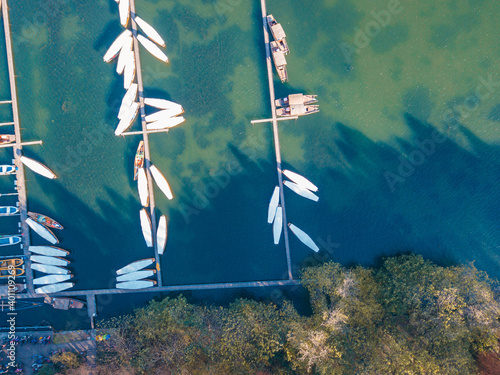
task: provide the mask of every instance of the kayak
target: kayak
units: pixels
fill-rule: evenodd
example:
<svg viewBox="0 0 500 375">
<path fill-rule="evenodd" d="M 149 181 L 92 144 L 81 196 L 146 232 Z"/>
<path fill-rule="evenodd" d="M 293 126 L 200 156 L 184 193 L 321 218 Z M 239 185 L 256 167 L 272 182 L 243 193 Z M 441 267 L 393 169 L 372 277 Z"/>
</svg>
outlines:
<svg viewBox="0 0 500 375">
<path fill-rule="evenodd" d="M 150 171 L 153 177 L 153 178 L 158 186 L 169 200 L 173 199 L 173 195 L 171 191 L 170 187 L 166 179 L 160 171 L 155 166 L 151 164 L 150 167 Z"/>
<path fill-rule="evenodd" d="M 26 218 L 26 222 L 34 232 L 35 232 L 43 238 L 52 244 L 55 244 L 59 242 L 59 241 L 52 231 L 40 224 L 36 222 L 30 218 Z"/>
<path fill-rule="evenodd" d="M 294 225 L 292 224 L 288 224 L 288 225 L 290 229 L 297 237 L 303 243 L 314 251 L 317 252 L 319 251 L 319 248 L 309 236 L 303 231 Z"/>
<path fill-rule="evenodd" d="M 143 279 L 152 276 L 156 273 L 156 270 L 142 270 L 134 272 L 133 272 L 118 276 L 116 280 L 119 282 L 131 281 Z"/>
<path fill-rule="evenodd" d="M 168 230 L 167 223 L 167 219 L 165 215 L 162 215 L 159 220 L 157 232 L 157 242 L 156 242 L 158 254 L 162 255 L 164 252 L 166 246 L 167 240 Z"/>
<path fill-rule="evenodd" d="M 116 275 L 121 275 L 132 272 L 138 271 L 154 263 L 155 259 L 153 258 L 148 258 L 140 260 L 131 263 L 124 267 L 116 271 Z"/>
<path fill-rule="evenodd" d="M 273 225 L 273 235 L 274 243 L 275 245 L 279 244 L 280 239 L 283 227 L 283 218 L 282 207 L 278 205 L 276 212 Z"/>
<path fill-rule="evenodd" d="M 58 229 L 60 230 L 64 229 L 64 228 L 61 224 L 54 220 L 44 215 L 32 212 L 28 212 L 28 216 L 38 223 L 54 229 Z"/>
<path fill-rule="evenodd" d="M 310 191 L 317 192 L 318 188 L 306 178 L 294 172 L 288 170 L 284 170 L 283 173 L 285 176 L 297 184 L 305 189 L 312 190 Z"/>
<path fill-rule="evenodd" d="M 150 218 L 146 210 L 147 209 L 142 208 L 140 211 L 140 218 L 142 231 L 147 247 L 151 247 L 153 246 L 152 233 L 152 227 Z"/>
</svg>

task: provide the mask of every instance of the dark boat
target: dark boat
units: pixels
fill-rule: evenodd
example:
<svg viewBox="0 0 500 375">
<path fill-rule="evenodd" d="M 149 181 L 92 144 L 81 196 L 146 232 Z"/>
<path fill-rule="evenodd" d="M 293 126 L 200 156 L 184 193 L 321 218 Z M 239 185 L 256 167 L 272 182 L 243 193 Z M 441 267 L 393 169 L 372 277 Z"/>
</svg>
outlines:
<svg viewBox="0 0 500 375">
<path fill-rule="evenodd" d="M 0 135 L 0 144 L 7 144 L 11 143 L 15 141 L 15 136 L 13 135 Z"/>
<path fill-rule="evenodd" d="M 138 170 L 144 166 L 144 144 L 142 140 L 141 140 L 138 146 L 134 161 L 134 181 L 137 180 L 138 176 Z"/>
<path fill-rule="evenodd" d="M 64 228 L 61 224 L 54 220 L 44 215 L 32 212 L 28 212 L 28 216 L 35 221 L 45 226 L 50 228 L 62 230 Z"/>
<path fill-rule="evenodd" d="M 53 308 L 58 309 L 64 310 L 73 309 L 80 309 L 85 307 L 85 303 L 79 300 L 71 298 L 53 298 L 49 296 L 46 296 L 43 303 L 50 304 Z"/>
</svg>

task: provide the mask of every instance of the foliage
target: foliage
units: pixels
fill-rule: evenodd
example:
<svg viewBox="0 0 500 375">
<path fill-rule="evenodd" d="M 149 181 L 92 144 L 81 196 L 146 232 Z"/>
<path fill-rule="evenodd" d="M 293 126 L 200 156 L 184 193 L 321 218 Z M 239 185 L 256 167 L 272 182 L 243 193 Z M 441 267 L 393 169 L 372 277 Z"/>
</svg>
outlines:
<svg viewBox="0 0 500 375">
<path fill-rule="evenodd" d="M 81 356 L 77 353 L 73 352 L 65 352 L 61 353 L 55 354 L 51 357 L 51 360 L 54 365 L 56 369 L 60 370 L 73 369 L 77 368 L 82 365 L 83 361 Z"/>
<path fill-rule="evenodd" d="M 37 370 L 37 375 L 55 375 L 58 373 L 53 364 L 47 363 L 43 365 L 42 365 L 38 371 Z"/>
</svg>

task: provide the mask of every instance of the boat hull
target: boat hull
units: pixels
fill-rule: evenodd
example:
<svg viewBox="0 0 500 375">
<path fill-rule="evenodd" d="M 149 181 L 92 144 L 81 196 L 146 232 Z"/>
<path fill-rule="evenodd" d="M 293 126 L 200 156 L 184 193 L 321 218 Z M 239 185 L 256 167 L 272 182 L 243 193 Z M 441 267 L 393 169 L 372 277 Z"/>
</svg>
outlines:
<svg viewBox="0 0 500 375">
<path fill-rule="evenodd" d="M 152 42 L 141 35 L 137 35 L 137 39 L 143 46 L 143 47 L 155 57 L 162 61 L 166 63 L 168 63 L 168 57 Z"/>
<path fill-rule="evenodd" d="M 22 240 L 21 236 L 0 236 L 0 246 L 5 246 L 14 245 L 20 243 Z"/>
<path fill-rule="evenodd" d="M 147 258 L 145 259 L 139 260 L 131 263 L 124 267 L 116 271 L 117 276 L 118 275 L 122 275 L 124 274 L 133 272 L 138 271 L 154 263 L 155 259 L 153 258 Z"/>
<path fill-rule="evenodd" d="M 34 172 L 40 175 L 50 179 L 55 179 L 56 177 L 55 173 L 53 172 L 47 167 L 41 163 L 33 159 L 28 158 L 24 156 L 21 156 L 20 160 L 26 167 L 30 169 Z"/>
<path fill-rule="evenodd" d="M 55 293 L 64 290 L 68 289 L 74 286 L 74 283 L 70 282 L 63 282 L 61 283 L 51 284 L 40 287 L 35 289 L 35 293 L 40 294 L 46 294 Z"/>
<path fill-rule="evenodd" d="M 67 269 L 57 266 L 48 265 L 42 264 L 34 263 L 30 266 L 33 270 L 49 274 L 59 274 L 66 275 L 70 273 Z"/>
<path fill-rule="evenodd" d="M 148 37 L 149 38 L 156 43 L 161 46 L 164 47 L 166 46 L 165 42 L 158 32 L 150 25 L 145 21 L 140 18 L 140 17 L 136 16 L 134 19 L 137 24 Z"/>
<path fill-rule="evenodd" d="M 304 177 L 294 172 L 285 169 L 283 172 L 284 175 L 292 181 L 298 185 L 313 192 L 317 192 L 318 191 L 318 187 Z"/>
<path fill-rule="evenodd" d="M 159 109 L 167 110 L 168 109 L 179 109 L 177 110 L 183 109 L 181 105 L 177 103 L 163 99 L 149 98 L 144 98 L 144 103 L 149 106 Z"/>
<path fill-rule="evenodd" d="M 153 246 L 152 235 L 152 227 L 150 218 L 146 210 L 144 208 L 140 210 L 140 219 L 142 231 L 147 247 L 151 247 Z"/>
<path fill-rule="evenodd" d="M 139 168 L 138 173 L 137 186 L 138 184 L 138 191 L 141 204 L 144 208 L 149 206 L 149 200 L 148 183 L 146 175 L 144 168 Z"/>
<path fill-rule="evenodd" d="M 157 185 L 169 200 L 173 200 L 173 195 L 169 185 L 166 179 L 156 166 L 155 166 L 151 164 L 150 169 L 150 171 Z"/>
<path fill-rule="evenodd" d="M 273 224 L 273 237 L 274 243 L 275 245 L 279 244 L 280 239 L 283 227 L 283 215 L 282 208 L 283 207 L 279 206 L 276 211 L 276 213 Z"/>
<path fill-rule="evenodd" d="M 66 281 L 72 278 L 74 276 L 70 274 L 65 275 L 59 274 L 60 275 L 55 274 L 57 275 L 48 275 L 33 279 L 33 284 L 36 285 L 52 284 Z"/>
<path fill-rule="evenodd" d="M 31 261 L 39 263 L 48 265 L 61 266 L 66 266 L 70 263 L 69 262 L 68 260 L 56 257 L 39 255 L 32 255 L 30 258 Z"/>
<path fill-rule="evenodd" d="M 134 281 L 129 281 L 118 283 L 115 288 L 122 289 L 131 289 L 131 290 L 148 288 L 152 287 L 156 285 L 156 281 L 150 280 L 138 280 Z"/>
<path fill-rule="evenodd" d="M 293 182 L 287 181 L 285 181 L 284 184 L 286 186 L 297 194 L 308 199 L 312 200 L 316 202 L 319 200 L 319 197 L 310 191 L 297 184 Z"/>
<path fill-rule="evenodd" d="M 288 225 L 290 229 L 300 241 L 314 251 L 317 252 L 319 251 L 319 248 L 309 236 L 303 231 L 299 228 L 292 224 L 288 224 Z"/>
<path fill-rule="evenodd" d="M 15 136 L 13 135 L 0 135 L 0 144 L 9 144 L 15 141 Z"/>
<path fill-rule="evenodd" d="M 268 209 L 268 222 L 270 225 L 273 221 L 275 217 L 277 208 L 279 203 L 279 190 L 280 190 L 279 186 L 276 186 L 271 197 Z"/>
<path fill-rule="evenodd" d="M 135 281 L 138 280 L 144 279 L 148 277 L 153 276 L 156 272 L 156 270 L 141 270 L 139 271 L 133 272 L 122 275 L 121 275 L 116 278 L 117 282 Z"/>
<path fill-rule="evenodd" d="M 17 207 L 11 206 L 2 206 L 4 207 L 0 207 L 0 216 L 8 216 L 16 214 L 20 211 L 19 210 Z"/>
<path fill-rule="evenodd" d="M 15 166 L 9 165 L 0 165 L 0 175 L 8 175 L 12 174 L 16 171 Z"/>
<path fill-rule="evenodd" d="M 55 247 L 49 246 L 29 246 L 29 251 L 32 253 L 38 254 L 46 256 L 50 256 L 63 257 L 68 255 L 69 251 Z"/>
<path fill-rule="evenodd" d="M 51 228 L 61 230 L 65 228 L 61 225 L 61 224 L 47 216 L 40 214 L 32 212 L 28 212 L 28 216 L 38 223 Z"/>
<path fill-rule="evenodd" d="M 36 222 L 32 219 L 27 217 L 26 222 L 31 229 L 43 238 L 52 244 L 55 244 L 59 242 L 59 241 L 52 231 L 40 224 Z"/>
<path fill-rule="evenodd" d="M 156 242 L 158 254 L 162 255 L 164 252 L 166 246 L 168 233 L 168 224 L 167 219 L 165 215 L 162 215 L 159 220 L 157 232 L 157 242 Z"/>
<path fill-rule="evenodd" d="M 139 143 L 136 153 L 134 161 L 134 181 L 137 180 L 138 176 L 138 172 L 139 168 L 143 168 L 144 166 L 144 142 L 141 140 Z"/>
</svg>

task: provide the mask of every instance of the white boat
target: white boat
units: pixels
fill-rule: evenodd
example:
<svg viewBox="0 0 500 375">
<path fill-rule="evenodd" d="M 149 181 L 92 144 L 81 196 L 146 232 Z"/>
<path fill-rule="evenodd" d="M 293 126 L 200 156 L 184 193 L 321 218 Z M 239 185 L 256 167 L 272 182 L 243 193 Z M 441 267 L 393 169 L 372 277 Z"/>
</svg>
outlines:
<svg viewBox="0 0 500 375">
<path fill-rule="evenodd" d="M 319 248 L 309 236 L 303 231 L 294 225 L 289 223 L 288 225 L 290 229 L 297 237 L 303 243 L 314 251 L 317 252 L 319 251 Z"/>
<path fill-rule="evenodd" d="M 149 204 L 148 182 L 144 168 L 139 168 L 138 171 L 138 191 L 140 199 L 141 205 L 146 208 Z"/>
<path fill-rule="evenodd" d="M 117 62 L 116 71 L 119 75 L 123 74 L 124 69 L 127 62 L 130 58 L 129 56 L 134 53 L 133 52 L 133 38 L 131 37 L 127 39 L 120 51 L 119 54 Z"/>
<path fill-rule="evenodd" d="M 70 273 L 67 269 L 58 266 L 46 265 L 47 264 L 32 263 L 31 266 L 32 270 L 33 270 L 49 274 L 59 274 L 66 275 Z"/>
<path fill-rule="evenodd" d="M 314 184 L 304 177 L 294 172 L 287 170 L 283 170 L 283 174 L 292 181 L 294 182 L 305 189 L 311 190 L 312 191 L 317 193 L 318 189 Z"/>
<path fill-rule="evenodd" d="M 11 206 L 1 206 L 0 209 L 0 216 L 6 216 L 13 215 L 19 212 L 19 210 L 17 207 Z"/>
<path fill-rule="evenodd" d="M 268 223 L 272 223 L 275 217 L 277 208 L 278 207 L 280 195 L 279 194 L 280 189 L 279 186 L 276 186 L 271 197 L 268 209 Z"/>
<path fill-rule="evenodd" d="M 181 109 L 176 108 L 174 109 L 161 110 L 145 117 L 146 122 L 149 123 L 158 121 L 163 120 L 168 120 L 174 117 L 183 113 L 184 111 L 181 106 Z"/>
<path fill-rule="evenodd" d="M 70 263 L 68 260 L 56 257 L 39 255 L 32 255 L 29 260 L 39 263 L 48 265 L 61 266 L 66 266 Z"/>
<path fill-rule="evenodd" d="M 150 25 L 145 21 L 140 18 L 139 16 L 135 16 L 134 20 L 146 35 L 146 36 L 159 45 L 163 47 L 167 46 L 166 45 L 164 41 L 157 31 Z"/>
<path fill-rule="evenodd" d="M 129 273 L 119 276 L 116 278 L 117 282 L 133 281 L 143 279 L 152 276 L 156 273 L 156 270 L 140 270 L 142 271 L 138 271 Z"/>
<path fill-rule="evenodd" d="M 52 231 L 40 224 L 36 222 L 30 218 L 26 218 L 26 222 L 30 227 L 30 228 L 43 238 L 52 244 L 55 244 L 59 242 L 59 241 Z"/>
<path fill-rule="evenodd" d="M 119 10 L 120 22 L 122 26 L 126 28 L 128 24 L 130 17 L 130 0 L 121 0 L 119 3 Z"/>
<path fill-rule="evenodd" d="M 15 166 L 13 165 L 0 165 L 0 175 L 8 175 L 14 173 L 16 170 Z"/>
<path fill-rule="evenodd" d="M 129 281 L 118 283 L 115 288 L 122 289 L 142 289 L 152 287 L 156 285 L 156 281 L 150 280 L 137 280 L 133 281 Z"/>
<path fill-rule="evenodd" d="M 119 123 L 115 131 L 115 135 L 119 136 L 120 135 L 124 132 L 132 125 L 136 118 L 139 110 L 139 103 L 135 102 L 131 104 L 131 106 L 127 115 L 122 118 Z"/>
<path fill-rule="evenodd" d="M 6 236 L 0 235 L 0 246 L 5 246 L 17 244 L 21 242 L 22 240 L 21 236 L 16 236 L 12 235 L 10 236 Z"/>
<path fill-rule="evenodd" d="M 302 187 L 302 186 L 290 181 L 284 181 L 284 185 L 286 186 L 297 194 L 309 199 L 315 201 L 315 202 L 319 200 L 319 197 L 313 193 L 309 190 Z"/>
<path fill-rule="evenodd" d="M 152 122 L 147 124 L 146 126 L 147 130 L 157 130 L 175 127 L 176 126 L 184 122 L 185 120 L 186 119 L 182 116 L 178 116 L 180 117 L 174 117 L 169 119 Z"/>
<path fill-rule="evenodd" d="M 36 285 L 51 284 L 66 281 L 72 278 L 74 276 L 71 274 L 66 275 L 58 274 L 60 275 L 54 274 L 56 275 L 48 275 L 33 279 L 33 284 Z"/>
<path fill-rule="evenodd" d="M 181 105 L 174 102 L 163 99 L 149 98 L 145 98 L 144 101 L 145 105 L 147 105 L 155 108 L 167 110 L 165 109 L 182 109 Z"/>
<path fill-rule="evenodd" d="M 20 161 L 27 167 L 36 173 L 50 179 L 55 179 L 56 175 L 47 167 L 41 163 L 32 159 L 28 158 L 24 156 L 21 156 Z"/>
<path fill-rule="evenodd" d="M 74 286 L 74 282 L 63 282 L 61 283 L 51 284 L 40 287 L 35 289 L 35 293 L 38 294 L 46 294 L 60 292 L 60 291 L 68 289 Z"/>
<path fill-rule="evenodd" d="M 162 215 L 159 220 L 157 232 L 157 240 L 156 242 L 158 254 L 162 255 L 164 252 L 166 245 L 168 232 L 167 219 L 165 215 Z"/>
<path fill-rule="evenodd" d="M 143 36 L 138 34 L 137 39 L 146 49 L 149 52 L 155 57 L 162 61 L 166 63 L 168 63 L 168 57 L 152 42 Z"/>
<path fill-rule="evenodd" d="M 59 257 L 63 256 L 63 257 L 69 254 L 69 251 L 61 249 L 56 247 L 48 246 L 29 246 L 29 250 L 30 252 L 42 255 L 49 256 L 59 256 Z"/>
<path fill-rule="evenodd" d="M 145 259 L 139 260 L 131 263 L 124 267 L 116 271 L 117 276 L 118 275 L 122 275 L 128 273 L 135 272 L 141 270 L 146 267 L 154 263 L 155 259 L 153 258 L 147 258 Z"/>
<path fill-rule="evenodd" d="M 173 199 L 173 195 L 169 185 L 166 179 L 163 175 L 158 169 L 157 167 L 151 164 L 150 167 L 150 171 L 157 185 L 162 191 L 169 200 Z"/>
<path fill-rule="evenodd" d="M 132 84 L 134 80 L 136 71 L 135 55 L 131 53 L 128 57 L 124 70 L 124 88 L 128 90 Z"/>
<path fill-rule="evenodd" d="M 142 208 L 140 211 L 140 218 L 142 231 L 147 247 L 151 247 L 153 246 L 152 233 L 152 227 L 150 218 L 146 210 L 147 209 Z"/>
<path fill-rule="evenodd" d="M 274 243 L 275 245 L 279 244 L 280 239 L 283 227 L 283 218 L 282 207 L 278 205 L 276 212 L 273 225 L 273 235 Z"/>
<path fill-rule="evenodd" d="M 122 119 L 127 114 L 130 109 L 130 108 L 135 101 L 137 97 L 138 91 L 138 84 L 136 83 L 132 83 L 123 98 L 121 104 L 118 115 L 118 119 Z"/>
<path fill-rule="evenodd" d="M 132 32 L 129 30 L 125 30 L 123 33 L 118 36 L 108 49 L 103 58 L 105 62 L 109 62 L 115 58 L 126 43 L 128 39 L 132 37 Z"/>
</svg>

